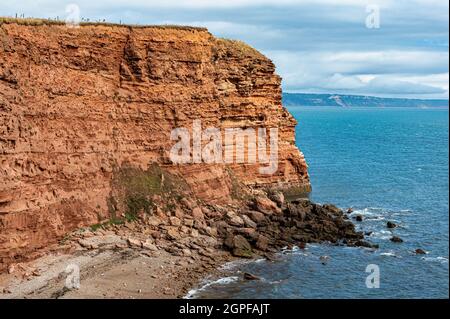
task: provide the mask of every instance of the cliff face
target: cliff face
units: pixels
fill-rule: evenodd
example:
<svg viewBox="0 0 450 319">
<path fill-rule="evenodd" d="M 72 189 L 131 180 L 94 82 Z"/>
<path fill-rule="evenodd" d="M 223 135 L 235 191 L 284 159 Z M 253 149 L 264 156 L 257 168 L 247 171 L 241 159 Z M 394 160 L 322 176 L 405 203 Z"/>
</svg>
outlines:
<svg viewBox="0 0 450 319">
<path fill-rule="evenodd" d="M 125 165 L 146 170 L 153 162 L 184 179 L 194 194 L 205 201 L 221 203 L 231 201 L 235 184 L 309 190 L 309 180 L 303 155 L 295 146 L 295 120 L 281 105 L 280 77 L 276 75 L 273 63 L 258 52 L 239 42 L 216 39 L 204 29 L 187 28 L 87 26 L 74 29 L 61 26 L 29 26 L 14 24 L 2 24 L 0 31 L 0 264 L 32 255 L 34 251 L 54 242 L 75 228 L 92 224 L 109 217 L 108 201 L 115 172 Z M 171 131 L 178 127 L 192 128 L 194 120 L 201 120 L 202 127 L 231 128 L 278 128 L 278 167 L 274 174 L 261 174 L 258 163 L 203 164 L 172 164 L 169 154 L 175 141 L 171 140 Z"/>
</svg>

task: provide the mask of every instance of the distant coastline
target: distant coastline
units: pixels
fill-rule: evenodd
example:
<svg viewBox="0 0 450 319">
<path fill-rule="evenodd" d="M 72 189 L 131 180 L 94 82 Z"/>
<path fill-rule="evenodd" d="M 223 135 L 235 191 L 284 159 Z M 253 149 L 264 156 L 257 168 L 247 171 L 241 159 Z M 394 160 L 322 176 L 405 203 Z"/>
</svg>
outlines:
<svg viewBox="0 0 450 319">
<path fill-rule="evenodd" d="M 326 106 L 349 107 L 406 107 L 429 108 L 449 108 L 449 100 L 441 99 L 420 99 L 398 98 L 384 98 L 371 96 L 353 95 L 327 94 L 294 93 L 293 93 L 283 93 L 283 106 Z"/>
</svg>

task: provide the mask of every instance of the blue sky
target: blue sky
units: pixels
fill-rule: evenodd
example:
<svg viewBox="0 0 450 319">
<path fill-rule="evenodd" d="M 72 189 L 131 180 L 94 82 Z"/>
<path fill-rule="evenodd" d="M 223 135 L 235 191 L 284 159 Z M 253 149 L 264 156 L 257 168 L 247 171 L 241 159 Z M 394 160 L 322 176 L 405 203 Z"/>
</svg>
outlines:
<svg viewBox="0 0 450 319">
<path fill-rule="evenodd" d="M 449 98 L 449 57 L 448 0 L 442 0 L 314 0 L 190 0 L 115 0 L 74 0 L 70 1 L 52 0 L 19 0 L 13 1 L 1 0 L 0 16 L 13 16 L 17 13 L 35 17 L 57 17 L 64 18 L 66 5 L 73 3 L 78 5 L 82 16 L 92 20 L 99 19 L 115 22 L 149 24 L 176 24 L 205 26 L 216 36 L 243 40 L 261 51 L 275 62 L 278 72 L 283 78 L 283 90 L 291 92 L 303 92 L 359 94 L 396 97 Z M 377 5 L 380 10 L 380 28 L 366 28 L 367 5 Z"/>
</svg>

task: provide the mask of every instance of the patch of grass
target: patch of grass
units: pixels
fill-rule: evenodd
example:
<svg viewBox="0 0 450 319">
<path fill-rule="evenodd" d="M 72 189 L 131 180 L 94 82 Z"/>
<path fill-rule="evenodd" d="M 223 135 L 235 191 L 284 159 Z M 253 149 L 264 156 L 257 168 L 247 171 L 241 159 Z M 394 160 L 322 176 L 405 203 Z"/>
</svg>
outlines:
<svg viewBox="0 0 450 319">
<path fill-rule="evenodd" d="M 103 224 L 99 223 L 95 224 L 90 226 L 90 230 L 94 232 L 101 228 L 103 228 Z"/>
<path fill-rule="evenodd" d="M 138 216 L 132 213 L 126 213 L 125 216 L 125 220 L 128 222 L 133 222 L 137 220 L 138 218 L 136 217 Z"/>
<path fill-rule="evenodd" d="M 124 221 L 120 219 L 116 218 L 111 218 L 113 219 L 110 219 L 108 223 L 110 224 L 108 225 L 120 225 L 124 224 Z"/>
<path fill-rule="evenodd" d="M 108 227 L 108 226 L 117 225 L 121 225 L 125 223 L 125 221 L 121 219 L 113 217 L 107 221 L 102 223 L 98 223 L 90 226 L 90 230 L 94 232 L 98 230 L 99 229 L 104 229 Z M 127 221 L 129 221 L 126 217 Z"/>
<path fill-rule="evenodd" d="M 127 212 L 128 213 L 133 215 L 137 215 L 142 209 L 145 213 L 149 214 L 151 213 L 153 206 L 153 202 L 149 199 L 140 194 L 138 194 L 134 196 L 130 195 L 126 198 Z"/>
<path fill-rule="evenodd" d="M 182 198 L 182 193 L 187 187 L 184 181 L 162 169 L 159 165 L 154 164 L 145 170 L 130 166 L 124 166 L 116 170 L 113 178 L 111 195 L 108 201 L 108 205 L 111 216 L 116 216 L 118 211 L 124 213 L 126 220 L 136 220 L 138 215 L 141 213 L 151 214 L 155 206 L 153 198 L 156 194 L 159 198 L 163 198 L 163 202 L 168 203 L 166 209 L 170 206 L 170 202 L 174 199 L 178 198 Z"/>
</svg>

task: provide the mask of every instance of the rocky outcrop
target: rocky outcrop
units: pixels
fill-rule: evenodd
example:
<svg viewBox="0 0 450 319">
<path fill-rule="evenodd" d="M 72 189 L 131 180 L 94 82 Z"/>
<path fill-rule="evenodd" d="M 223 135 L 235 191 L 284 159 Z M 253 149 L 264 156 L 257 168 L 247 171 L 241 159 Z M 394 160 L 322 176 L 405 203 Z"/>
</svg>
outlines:
<svg viewBox="0 0 450 319">
<path fill-rule="evenodd" d="M 275 74 L 275 67 L 271 61 L 243 43 L 215 38 L 206 30 L 198 28 L 139 27 L 96 25 L 68 28 L 62 25 L 27 25 L 6 22 L 0 27 L 0 265 L 31 257 L 37 250 L 55 242 L 71 230 L 114 217 L 123 210 L 149 210 L 154 208 L 142 189 L 168 194 L 166 175 L 180 178 L 175 186 L 184 188 L 183 192 L 211 203 L 226 203 L 246 195 L 248 187 L 274 187 L 306 192 L 310 188 L 305 159 L 295 145 L 295 120 L 281 104 L 280 77 Z M 175 165 L 168 155 L 174 143 L 171 139 L 171 130 L 183 126 L 192 132 L 193 120 L 201 120 L 202 127 L 231 128 L 279 128 L 277 170 L 272 174 L 261 174 L 257 163 L 204 164 Z M 155 164 L 168 175 L 149 169 Z M 125 203 L 118 202 L 117 198 L 126 199 Z"/>
</svg>

